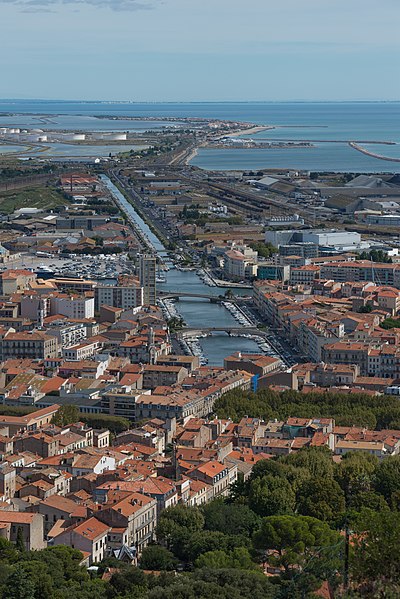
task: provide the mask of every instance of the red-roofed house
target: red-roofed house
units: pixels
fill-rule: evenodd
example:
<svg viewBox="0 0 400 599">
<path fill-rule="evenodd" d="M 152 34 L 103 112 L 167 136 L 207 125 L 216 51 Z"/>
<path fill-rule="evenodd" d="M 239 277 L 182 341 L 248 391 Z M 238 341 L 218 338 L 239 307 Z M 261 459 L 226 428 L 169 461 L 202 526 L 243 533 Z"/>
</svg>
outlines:
<svg viewBox="0 0 400 599">
<path fill-rule="evenodd" d="M 54 545 L 66 545 L 79 550 L 84 554 L 89 554 L 89 565 L 100 562 L 106 556 L 107 542 L 107 536 L 112 528 L 94 517 L 91 517 L 80 524 L 70 527 L 55 537 L 53 541 Z"/>
</svg>

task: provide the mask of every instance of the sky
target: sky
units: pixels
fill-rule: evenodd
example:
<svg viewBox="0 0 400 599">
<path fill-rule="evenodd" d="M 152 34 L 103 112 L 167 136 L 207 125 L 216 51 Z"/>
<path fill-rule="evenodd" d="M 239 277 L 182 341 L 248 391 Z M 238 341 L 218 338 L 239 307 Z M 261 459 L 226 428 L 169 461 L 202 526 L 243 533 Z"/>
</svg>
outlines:
<svg viewBox="0 0 400 599">
<path fill-rule="evenodd" d="M 324 100 L 400 100 L 400 83 L 399 70 L 400 38 L 398 31 L 400 0 L 251 0 L 0 0 L 0 98 L 13 98 L 154 101 L 255 101 Z"/>
</svg>

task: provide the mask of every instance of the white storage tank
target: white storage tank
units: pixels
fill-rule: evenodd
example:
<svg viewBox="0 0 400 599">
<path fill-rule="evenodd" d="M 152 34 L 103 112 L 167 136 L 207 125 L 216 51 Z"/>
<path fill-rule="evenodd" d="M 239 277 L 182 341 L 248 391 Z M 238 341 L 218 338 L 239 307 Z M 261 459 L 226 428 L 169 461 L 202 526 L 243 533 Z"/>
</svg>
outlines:
<svg viewBox="0 0 400 599">
<path fill-rule="evenodd" d="M 105 134 L 103 137 L 103 139 L 110 141 L 123 141 L 127 140 L 127 133 L 125 132 L 118 132 L 120 133 L 115 133 Z"/>
<path fill-rule="evenodd" d="M 83 133 L 66 133 L 68 134 L 63 134 L 63 139 L 66 141 L 83 141 L 86 139 L 86 135 Z"/>
</svg>

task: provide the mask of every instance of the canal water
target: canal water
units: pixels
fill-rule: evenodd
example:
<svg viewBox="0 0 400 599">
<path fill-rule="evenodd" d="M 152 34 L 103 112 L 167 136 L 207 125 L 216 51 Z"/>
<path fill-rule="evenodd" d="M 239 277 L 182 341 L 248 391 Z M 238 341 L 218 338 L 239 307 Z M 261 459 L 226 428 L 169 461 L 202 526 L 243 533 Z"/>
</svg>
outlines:
<svg viewBox="0 0 400 599">
<path fill-rule="evenodd" d="M 220 326 L 232 327 L 237 326 L 237 322 L 226 308 L 219 304 L 214 304 L 206 300 L 198 298 L 183 298 L 176 302 L 177 311 L 184 319 L 187 325 L 194 328 Z M 258 345 L 251 339 L 240 337 L 231 337 L 224 333 L 216 333 L 209 337 L 200 338 L 199 342 L 210 365 L 223 366 L 223 358 L 236 351 L 249 352 L 260 352 Z M 212 295 L 217 295 L 226 293 L 226 288 L 207 286 L 194 271 L 182 271 L 172 268 L 165 273 L 167 282 L 157 285 L 160 290 L 176 291 Z M 135 222 L 149 240 L 152 245 L 160 255 L 166 256 L 166 249 L 160 241 L 108 177 L 102 175 L 102 180 L 120 203 L 126 213 L 133 218 Z M 250 290 L 234 290 L 235 293 L 247 295 Z"/>
</svg>

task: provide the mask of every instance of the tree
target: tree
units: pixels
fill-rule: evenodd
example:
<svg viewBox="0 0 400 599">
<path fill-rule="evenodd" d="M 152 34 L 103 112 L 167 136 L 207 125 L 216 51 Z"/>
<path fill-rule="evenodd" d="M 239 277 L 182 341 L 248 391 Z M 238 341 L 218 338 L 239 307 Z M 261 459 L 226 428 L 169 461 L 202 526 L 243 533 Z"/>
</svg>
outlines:
<svg viewBox="0 0 400 599">
<path fill-rule="evenodd" d="M 323 478 L 332 476 L 334 468 L 333 469 L 332 455 L 331 451 L 326 447 L 312 447 L 301 449 L 300 451 L 292 453 L 282 458 L 282 462 L 286 464 L 307 469 L 311 477 L 319 477 Z"/>
<path fill-rule="evenodd" d="M 128 419 L 123 417 L 115 416 L 111 416 L 103 414 L 80 414 L 79 419 L 94 428 L 105 428 L 109 429 L 112 433 L 117 434 L 129 429 L 130 423 Z"/>
<path fill-rule="evenodd" d="M 169 328 L 171 333 L 177 331 L 181 329 L 185 326 L 185 322 L 183 318 L 175 316 L 168 319 L 167 324 Z"/>
<path fill-rule="evenodd" d="M 266 516 L 287 514 L 292 512 L 295 506 L 295 495 L 289 483 L 286 479 L 276 476 L 269 475 L 256 479 L 250 483 L 249 500 L 249 507 L 261 516 Z"/>
<path fill-rule="evenodd" d="M 343 456 L 341 462 L 336 467 L 335 474 L 335 478 L 343 490 L 347 494 L 355 494 L 359 492 L 368 490 L 371 485 L 373 476 L 378 465 L 378 458 L 366 452 L 360 452 L 349 452 Z"/>
<path fill-rule="evenodd" d="M 266 243 L 259 241 L 261 242 L 254 242 L 250 244 L 251 248 L 256 251 L 258 252 L 259 256 L 266 259 L 270 258 L 273 254 L 277 254 L 279 250 L 270 243 Z"/>
<path fill-rule="evenodd" d="M 192 574 L 186 577 L 177 577 L 163 585 L 161 581 L 149 591 L 146 599 L 271 599 L 276 596 L 276 588 L 262 572 L 230 569 L 212 569 L 202 568 L 197 570 Z"/>
<path fill-rule="evenodd" d="M 250 479 L 259 478 L 268 474 L 286 479 L 290 483 L 292 490 L 296 493 L 297 489 L 307 480 L 310 478 L 311 474 L 309 470 L 305 467 L 291 464 L 285 461 L 286 458 L 279 458 L 277 459 L 261 460 L 254 465 Z"/>
<path fill-rule="evenodd" d="M 55 579 L 51 570 L 46 563 L 35 560 L 27 560 L 21 563 L 24 569 L 24 572 L 33 583 L 35 591 L 35 596 L 41 599 L 53 599 L 55 592 Z M 24 556 L 29 558 L 29 553 Z"/>
<path fill-rule="evenodd" d="M 73 405 L 62 405 L 52 419 L 52 423 L 58 426 L 62 427 L 79 421 L 80 415 L 78 407 Z"/>
<path fill-rule="evenodd" d="M 210 530 L 219 531 L 229 535 L 235 535 L 243 534 L 250 537 L 260 526 L 260 518 L 246 505 L 231 503 L 226 503 L 222 500 L 217 499 L 205 505 L 202 509 L 205 520 L 205 529 Z"/>
<path fill-rule="evenodd" d="M 156 537 L 158 542 L 164 545 L 175 553 L 177 554 L 177 550 L 182 546 L 184 542 L 191 534 L 171 519 L 159 517 L 160 519 L 156 529 Z"/>
<path fill-rule="evenodd" d="M 41 551 L 27 552 L 24 557 L 35 562 L 40 562 L 45 564 L 54 581 L 54 585 L 58 588 L 62 587 L 66 581 L 73 581 L 80 584 L 89 578 L 86 569 L 80 565 L 82 560 L 82 554 L 79 550 L 63 545 L 57 545 L 59 546 L 49 547 Z"/>
<path fill-rule="evenodd" d="M 384 586 L 399 582 L 400 578 L 400 520 L 397 513 L 387 511 L 379 513 L 375 513 L 370 510 L 365 510 L 355 527 L 354 546 L 354 554 L 351 564 L 352 575 L 356 581 L 376 587 L 380 584 Z"/>
<path fill-rule="evenodd" d="M 367 508 L 375 512 L 386 511 L 390 509 L 388 504 L 382 495 L 372 490 L 367 490 L 365 491 L 361 490 L 354 494 L 351 494 L 348 499 L 348 506 L 352 511 L 359 512 L 366 508 Z M 396 492 L 392 496 L 392 508 L 398 511 L 400 506 L 400 502 L 397 501 Z"/>
<path fill-rule="evenodd" d="M 304 516 L 310 516 L 325 521 L 332 521 L 340 516 L 345 511 L 345 497 L 344 493 L 337 482 L 333 479 L 319 478 L 309 480 L 303 484 L 299 491 L 297 499 L 297 511 Z"/>
<path fill-rule="evenodd" d="M 188 560 L 195 561 L 200 555 L 211 551 L 220 550 L 226 550 L 228 545 L 229 537 L 218 531 L 208 531 L 206 530 L 197 532 L 191 535 L 187 543 L 186 554 Z"/>
<path fill-rule="evenodd" d="M 185 559 L 185 548 L 191 535 L 195 532 L 202 531 L 204 524 L 204 517 L 198 508 L 179 505 L 167 509 L 162 512 L 156 531 L 157 540 L 175 553 L 174 554 L 182 559 Z"/>
<path fill-rule="evenodd" d="M 219 569 L 231 567 L 231 562 L 230 557 L 226 551 L 220 550 L 216 550 L 202 554 L 196 559 L 195 564 L 195 568 L 202 568 Z"/>
<path fill-rule="evenodd" d="M 143 597 L 147 589 L 147 579 L 145 573 L 141 570 L 139 568 L 125 565 L 120 565 L 117 571 L 114 572 L 110 580 L 110 586 L 118 597 Z"/>
<path fill-rule="evenodd" d="M 195 568 L 202 568 L 219 569 L 226 568 L 232 568 L 244 570 L 251 570 L 257 568 L 256 564 L 252 560 L 250 554 L 247 548 L 239 547 L 229 553 L 225 551 L 219 550 L 204 553 L 197 558 L 195 562 Z"/>
<path fill-rule="evenodd" d="M 24 552 L 26 549 L 23 533 L 23 531 L 21 527 L 18 527 L 17 531 L 16 544 L 16 549 L 20 552 Z"/>
<path fill-rule="evenodd" d="M 18 556 L 18 552 L 17 548 L 14 544 L 3 537 L 0 537 L 0 562 L 13 563 L 17 562 Z"/>
<path fill-rule="evenodd" d="M 191 507 L 182 505 L 178 505 L 166 509 L 162 512 L 161 519 L 168 519 L 185 528 L 191 533 L 199 531 L 203 529 L 205 520 L 201 511 L 196 507 Z"/>
<path fill-rule="evenodd" d="M 400 455 L 396 455 L 388 459 L 382 460 L 377 467 L 374 476 L 374 486 L 377 492 L 382 493 L 388 503 L 392 502 L 392 496 L 396 493 L 400 491 Z"/>
<path fill-rule="evenodd" d="M 338 557 L 341 545 L 341 539 L 339 533 L 333 530 L 325 523 L 312 517 L 287 515 L 285 516 L 272 516 L 263 519 L 260 531 L 254 535 L 254 542 L 256 547 L 265 551 L 269 562 L 279 567 L 283 567 L 287 577 L 294 577 L 297 573 L 310 565 L 311 560 L 318 562 L 319 577 L 323 580 L 330 573 L 335 573 L 330 559 Z"/>
<path fill-rule="evenodd" d="M 31 578 L 24 569 L 23 564 L 17 564 L 7 580 L 5 590 L 3 594 L 3 599 L 35 599 L 35 589 L 34 584 Z"/>
<path fill-rule="evenodd" d="M 177 566 L 177 561 L 172 553 L 167 549 L 159 545 L 150 545 L 144 548 L 140 559 L 140 568 L 146 570 L 172 570 Z"/>
</svg>

